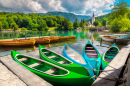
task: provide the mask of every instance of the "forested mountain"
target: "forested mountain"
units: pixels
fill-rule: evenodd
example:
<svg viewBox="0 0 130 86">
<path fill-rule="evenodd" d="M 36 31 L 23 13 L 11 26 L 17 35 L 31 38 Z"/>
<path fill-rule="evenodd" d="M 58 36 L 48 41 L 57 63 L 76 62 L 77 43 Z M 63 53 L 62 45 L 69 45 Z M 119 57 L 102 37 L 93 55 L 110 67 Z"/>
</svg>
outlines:
<svg viewBox="0 0 130 86">
<path fill-rule="evenodd" d="M 30 30 L 38 30 L 40 31 L 44 30 L 48 30 L 49 27 L 55 27 L 67 30 L 70 29 L 72 29 L 72 24 L 67 18 L 60 16 L 43 15 L 38 15 L 34 13 L 25 14 L 23 13 L 14 13 L 0 12 L 0 30 L 5 29 L 13 29 L 14 31 L 18 29 L 19 28 Z"/>
<path fill-rule="evenodd" d="M 54 16 L 58 15 L 64 17 L 68 19 L 73 23 L 77 17 L 78 21 L 79 23 L 81 20 L 82 19 L 87 20 L 91 18 L 91 16 L 80 15 L 76 15 L 72 13 L 61 12 L 57 12 L 56 11 L 52 12 L 42 13 L 38 13 L 36 14 L 43 15 L 56 15 Z"/>
</svg>

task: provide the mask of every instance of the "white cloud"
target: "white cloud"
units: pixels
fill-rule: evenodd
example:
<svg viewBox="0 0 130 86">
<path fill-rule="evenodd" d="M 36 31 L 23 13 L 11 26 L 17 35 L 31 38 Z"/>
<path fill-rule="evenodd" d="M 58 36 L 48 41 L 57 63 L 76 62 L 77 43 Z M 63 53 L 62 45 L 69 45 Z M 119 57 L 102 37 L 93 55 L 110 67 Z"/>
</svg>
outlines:
<svg viewBox="0 0 130 86">
<path fill-rule="evenodd" d="M 2 11 L 19 12 L 23 12 L 27 13 L 32 12 L 45 12 L 43 13 L 50 11 L 57 11 L 68 12 L 72 12 L 76 14 L 92 15 L 93 11 L 94 12 L 96 16 L 106 14 L 102 11 L 109 10 L 111 10 L 113 7 L 116 0 L 0 0 L 0 7 Z"/>
</svg>

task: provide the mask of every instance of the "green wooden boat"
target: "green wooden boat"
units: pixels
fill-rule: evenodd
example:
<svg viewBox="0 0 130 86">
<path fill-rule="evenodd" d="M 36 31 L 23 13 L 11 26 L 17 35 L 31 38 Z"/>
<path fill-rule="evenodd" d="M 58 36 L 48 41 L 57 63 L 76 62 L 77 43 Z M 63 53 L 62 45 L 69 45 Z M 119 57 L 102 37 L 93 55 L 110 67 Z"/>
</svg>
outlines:
<svg viewBox="0 0 130 86">
<path fill-rule="evenodd" d="M 40 57 L 44 60 L 52 63 L 59 66 L 74 72 L 84 75 L 89 76 L 88 73 L 88 72 L 87 68 L 84 67 L 75 63 L 74 63 L 68 59 L 63 56 L 60 55 L 55 52 L 48 49 L 40 45 L 39 46 L 39 51 Z"/>
<path fill-rule="evenodd" d="M 52 84 L 57 86 L 61 86 L 65 85 L 70 86 L 90 86 L 92 83 L 94 81 L 89 79 L 92 77 L 83 75 L 70 71 L 58 66 L 43 60 L 38 59 L 27 56 L 14 51 L 12 51 L 11 54 L 12 58 L 18 63 L 27 69 L 39 76 Z"/>
<path fill-rule="evenodd" d="M 107 51 L 106 50 L 102 56 L 102 68 L 103 70 L 108 66 L 106 65 L 110 65 L 109 64 L 118 53 L 119 52 L 119 48 L 117 47 L 115 43 L 114 43 Z"/>
</svg>

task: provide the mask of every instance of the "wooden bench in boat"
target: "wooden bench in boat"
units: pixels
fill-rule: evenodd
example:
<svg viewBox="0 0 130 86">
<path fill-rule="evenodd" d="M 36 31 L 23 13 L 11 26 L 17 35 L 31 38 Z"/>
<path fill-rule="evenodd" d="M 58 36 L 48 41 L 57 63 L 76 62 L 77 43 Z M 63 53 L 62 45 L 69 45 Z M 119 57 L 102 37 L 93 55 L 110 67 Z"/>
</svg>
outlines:
<svg viewBox="0 0 130 86">
<path fill-rule="evenodd" d="M 94 47 L 84 47 L 87 49 L 94 49 Z"/>
<path fill-rule="evenodd" d="M 85 50 L 85 52 L 96 52 L 96 50 Z"/>
<path fill-rule="evenodd" d="M 28 58 L 22 58 L 17 60 L 21 61 L 20 62 L 30 59 Z"/>
<path fill-rule="evenodd" d="M 68 61 L 66 60 L 62 61 L 57 62 L 61 64 L 62 64 Z"/>
<path fill-rule="evenodd" d="M 51 73 L 49 74 L 53 73 L 58 70 L 58 69 L 54 67 L 54 68 L 48 70 L 44 73 Z"/>
<path fill-rule="evenodd" d="M 39 62 L 32 64 L 27 67 L 31 67 L 31 68 L 39 65 L 44 62 Z"/>
<path fill-rule="evenodd" d="M 95 53 L 85 53 L 88 55 L 93 56 L 97 56 L 99 54 Z"/>
<path fill-rule="evenodd" d="M 115 56 L 117 54 L 107 54 L 105 55 L 111 56 Z"/>
<path fill-rule="evenodd" d="M 58 55 L 53 55 L 55 56 L 48 56 L 49 59 L 56 57 L 58 57 Z"/>
<path fill-rule="evenodd" d="M 48 53 L 52 53 L 48 51 L 49 52 L 43 52 L 43 54 Z"/>
<path fill-rule="evenodd" d="M 109 50 L 111 53 L 111 51 L 118 52 L 118 50 Z"/>
</svg>

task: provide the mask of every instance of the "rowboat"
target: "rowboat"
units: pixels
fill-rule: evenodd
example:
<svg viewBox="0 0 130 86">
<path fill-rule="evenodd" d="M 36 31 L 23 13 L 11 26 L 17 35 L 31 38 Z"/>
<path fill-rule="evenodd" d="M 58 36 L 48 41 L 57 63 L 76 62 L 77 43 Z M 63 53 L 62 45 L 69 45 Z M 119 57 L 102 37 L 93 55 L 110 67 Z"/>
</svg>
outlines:
<svg viewBox="0 0 130 86">
<path fill-rule="evenodd" d="M 36 40 L 36 44 L 41 44 L 50 43 L 50 40 L 45 38 L 31 38 Z"/>
<path fill-rule="evenodd" d="M 51 41 L 50 42 L 50 43 L 54 42 L 58 42 L 59 40 L 58 36 L 52 36 L 50 37 L 43 37 L 41 38 L 45 38 Z"/>
<path fill-rule="evenodd" d="M 21 41 L 15 40 L 17 41 L 0 41 L 0 46 L 30 46 L 35 44 L 35 40 L 31 40 Z"/>
<path fill-rule="evenodd" d="M 117 37 L 112 36 L 108 36 L 104 35 L 103 37 L 102 35 L 102 40 L 110 42 L 115 42 L 115 40 Z"/>
<path fill-rule="evenodd" d="M 46 61 L 35 58 L 30 57 L 14 51 L 12 51 L 11 54 L 12 58 L 18 63 L 22 66 L 34 73 L 40 77 L 44 79 L 52 84 L 56 86 L 61 86 L 65 85 L 70 86 L 80 86 L 78 85 L 85 86 L 90 86 L 92 83 L 94 81 L 89 79 L 92 77 L 88 76 L 87 76 L 73 72 L 66 69 L 53 64 Z"/>
<path fill-rule="evenodd" d="M 64 41 L 68 39 L 68 37 L 64 36 L 60 36 L 58 37 L 60 41 Z"/>
<path fill-rule="evenodd" d="M 126 43 L 130 42 L 130 37 L 120 37 L 116 39 L 116 43 L 123 44 L 128 44 Z"/>
<path fill-rule="evenodd" d="M 102 69 L 104 70 L 105 69 L 108 64 L 109 66 L 109 64 L 118 53 L 119 52 L 119 48 L 117 47 L 115 43 L 107 50 L 106 50 L 102 56 Z"/>
<path fill-rule="evenodd" d="M 87 68 L 90 75 L 92 78 L 94 75 L 94 73 L 90 65 L 83 57 L 80 53 L 69 46 L 65 43 L 65 45 L 63 51 L 63 55 L 68 59 L 75 63 L 84 67 Z"/>
<path fill-rule="evenodd" d="M 83 49 L 83 55 L 85 59 L 85 60 L 89 62 L 93 70 L 94 68 L 95 71 L 94 72 L 98 77 L 99 73 L 101 64 L 101 58 L 100 54 L 96 48 L 92 45 L 90 41 L 89 40 Z"/>
<path fill-rule="evenodd" d="M 41 59 L 43 59 L 44 60 L 52 63 L 59 66 L 69 70 L 83 75 L 88 75 L 88 70 L 85 68 L 79 65 L 74 63 L 68 59 L 60 55 L 55 52 L 48 49 L 40 45 L 39 46 L 39 52 Z"/>
</svg>

